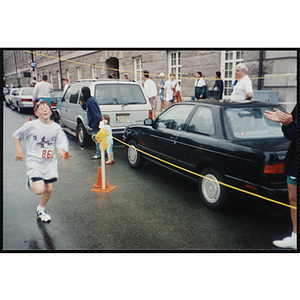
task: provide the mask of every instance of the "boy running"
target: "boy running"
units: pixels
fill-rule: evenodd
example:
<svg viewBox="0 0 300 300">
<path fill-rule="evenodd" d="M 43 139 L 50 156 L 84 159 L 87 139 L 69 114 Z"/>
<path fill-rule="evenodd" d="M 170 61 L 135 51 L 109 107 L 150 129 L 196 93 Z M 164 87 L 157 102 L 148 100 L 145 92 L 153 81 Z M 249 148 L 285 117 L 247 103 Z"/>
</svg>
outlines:
<svg viewBox="0 0 300 300">
<path fill-rule="evenodd" d="M 57 157 L 54 149 L 56 145 L 58 156 L 62 159 L 64 159 L 64 153 L 68 151 L 68 140 L 60 125 L 51 120 L 50 118 L 52 114 L 51 108 L 48 102 L 44 100 L 39 100 L 35 106 L 35 114 L 39 119 L 32 121 L 26 123 L 12 134 L 16 148 L 16 153 L 15 160 L 23 161 L 24 157 L 20 141 L 26 139 L 26 147 L 27 151 L 26 155 L 27 175 L 28 180 L 27 184 L 37 195 L 41 195 L 41 200 L 36 212 L 37 217 L 44 222 L 50 222 L 52 217 L 45 211 L 45 207 L 49 200 L 53 189 L 53 184 L 57 179 L 58 175 L 57 168 Z"/>
</svg>

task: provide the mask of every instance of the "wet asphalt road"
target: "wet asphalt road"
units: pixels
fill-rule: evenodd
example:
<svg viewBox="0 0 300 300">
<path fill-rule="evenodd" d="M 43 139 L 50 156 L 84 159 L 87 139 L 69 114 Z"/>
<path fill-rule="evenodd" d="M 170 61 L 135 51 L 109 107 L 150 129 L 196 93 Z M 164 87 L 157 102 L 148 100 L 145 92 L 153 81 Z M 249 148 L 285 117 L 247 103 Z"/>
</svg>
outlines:
<svg viewBox="0 0 300 300">
<path fill-rule="evenodd" d="M 4 106 L 3 167 L 3 250 L 22 251 L 52 250 L 57 251 L 121 251 L 161 251 L 205 251 L 280 250 L 272 245 L 272 240 L 284 237 L 291 233 L 291 223 L 288 208 L 259 200 L 254 202 L 244 200 L 242 196 L 230 199 L 229 205 L 221 212 L 215 212 L 208 209 L 199 201 L 197 185 L 149 162 L 140 170 L 132 170 L 127 163 L 125 153 L 125 146 L 119 145 L 114 147 L 115 164 L 106 167 L 107 183 L 118 187 L 109 194 L 89 192 L 96 181 L 100 160 L 94 161 L 89 158 L 95 154 L 94 146 L 82 149 L 77 143 L 75 138 L 69 135 L 69 154 L 73 156 L 59 163 L 59 179 L 54 185 L 54 189 L 46 210 L 52 217 L 52 222 L 47 225 L 36 220 L 35 211 L 41 197 L 30 191 L 25 193 L 26 162 L 14 162 L 15 150 L 11 134 L 30 118 L 36 118 L 30 113 L 18 113 Z M 25 142 L 21 144 L 25 151 Z"/>
</svg>

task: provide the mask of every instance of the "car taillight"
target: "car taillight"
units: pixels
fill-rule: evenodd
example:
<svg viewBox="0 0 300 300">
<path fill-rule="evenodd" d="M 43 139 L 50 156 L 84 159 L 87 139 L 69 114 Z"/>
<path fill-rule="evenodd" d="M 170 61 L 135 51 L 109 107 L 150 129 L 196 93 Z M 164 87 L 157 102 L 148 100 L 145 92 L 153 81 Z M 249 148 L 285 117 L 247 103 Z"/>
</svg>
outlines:
<svg viewBox="0 0 300 300">
<path fill-rule="evenodd" d="M 149 118 L 152 119 L 153 118 L 153 114 L 152 110 L 149 110 Z"/>
<path fill-rule="evenodd" d="M 21 99 L 21 102 L 32 102 L 32 100 L 30 99 Z"/>
<path fill-rule="evenodd" d="M 267 174 L 284 174 L 284 163 L 279 163 L 281 164 L 268 164 L 264 166 L 264 173 Z"/>
<path fill-rule="evenodd" d="M 51 106 L 54 107 L 58 104 L 56 103 L 51 103 Z"/>
</svg>

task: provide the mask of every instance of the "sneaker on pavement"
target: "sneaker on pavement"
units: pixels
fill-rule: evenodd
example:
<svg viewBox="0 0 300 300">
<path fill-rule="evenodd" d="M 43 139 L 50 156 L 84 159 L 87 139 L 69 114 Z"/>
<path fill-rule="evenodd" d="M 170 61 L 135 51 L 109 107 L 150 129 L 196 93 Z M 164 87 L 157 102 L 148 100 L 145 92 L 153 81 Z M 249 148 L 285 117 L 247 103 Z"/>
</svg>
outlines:
<svg viewBox="0 0 300 300">
<path fill-rule="evenodd" d="M 296 243 L 296 239 L 291 237 L 292 236 L 288 237 L 287 237 L 282 240 L 277 240 L 273 241 L 273 244 L 278 247 L 283 248 L 288 248 L 297 249 Z"/>
<path fill-rule="evenodd" d="M 42 210 L 37 210 L 36 213 L 37 216 L 41 221 L 46 222 L 46 223 L 51 221 L 51 217 L 44 209 Z"/>
</svg>

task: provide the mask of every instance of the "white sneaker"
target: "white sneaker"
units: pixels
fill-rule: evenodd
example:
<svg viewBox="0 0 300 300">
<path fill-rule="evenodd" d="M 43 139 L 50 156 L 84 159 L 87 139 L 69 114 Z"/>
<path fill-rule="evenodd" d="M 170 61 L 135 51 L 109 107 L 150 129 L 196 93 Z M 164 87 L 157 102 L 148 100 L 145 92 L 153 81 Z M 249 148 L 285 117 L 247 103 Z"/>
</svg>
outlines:
<svg viewBox="0 0 300 300">
<path fill-rule="evenodd" d="M 45 210 L 45 209 L 41 210 L 37 210 L 36 213 L 37 216 L 41 221 L 46 222 L 46 223 L 51 221 L 51 217 Z"/>
<path fill-rule="evenodd" d="M 291 237 L 287 237 L 282 240 L 277 240 L 273 241 L 273 244 L 278 247 L 283 248 L 291 248 L 296 250 L 297 248 L 296 241 L 297 243 L 296 238 L 294 238 L 290 236 Z"/>
</svg>

